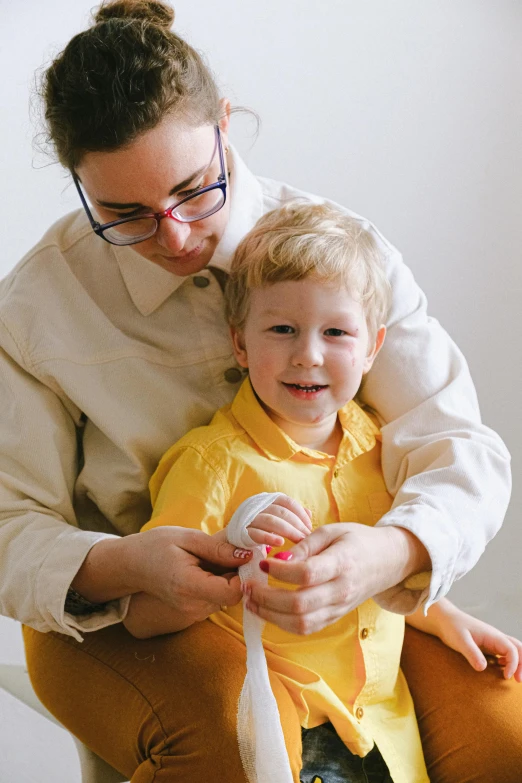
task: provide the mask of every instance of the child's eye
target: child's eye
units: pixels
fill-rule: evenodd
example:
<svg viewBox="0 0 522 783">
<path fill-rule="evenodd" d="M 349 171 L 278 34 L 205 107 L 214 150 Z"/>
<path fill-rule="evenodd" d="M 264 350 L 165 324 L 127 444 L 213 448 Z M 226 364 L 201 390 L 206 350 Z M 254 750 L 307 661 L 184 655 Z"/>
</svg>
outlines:
<svg viewBox="0 0 522 783">
<path fill-rule="evenodd" d="M 272 327 L 271 327 L 270 331 L 272 331 L 278 334 L 290 334 L 294 332 L 294 328 L 288 325 L 277 325 Z"/>
<path fill-rule="evenodd" d="M 340 329 L 334 328 L 330 328 L 326 330 L 325 330 L 324 334 L 328 336 L 332 336 L 336 337 L 345 335 L 348 333 L 345 331 Z"/>
</svg>

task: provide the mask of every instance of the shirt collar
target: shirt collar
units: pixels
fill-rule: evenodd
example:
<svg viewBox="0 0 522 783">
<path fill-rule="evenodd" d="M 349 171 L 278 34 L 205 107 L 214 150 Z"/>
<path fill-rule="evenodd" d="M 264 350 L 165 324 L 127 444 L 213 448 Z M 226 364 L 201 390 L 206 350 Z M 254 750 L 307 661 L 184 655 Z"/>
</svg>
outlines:
<svg viewBox="0 0 522 783">
<path fill-rule="evenodd" d="M 263 197 L 261 185 L 257 179 L 250 171 L 234 148 L 230 146 L 228 159 L 230 168 L 230 216 L 223 235 L 213 255 L 211 265 L 227 271 L 234 251 L 245 234 L 252 228 L 263 213 Z M 111 246 L 115 255 L 122 277 L 132 301 L 142 315 L 147 317 L 161 306 L 171 294 L 175 292 L 187 278 L 175 275 L 148 261 L 141 256 L 130 246 Z"/>
<path fill-rule="evenodd" d="M 241 386 L 231 406 L 231 413 L 255 443 L 270 460 L 281 461 L 290 459 L 298 452 L 317 459 L 328 459 L 329 455 L 319 451 L 299 446 L 272 421 L 260 404 L 247 377 Z M 378 428 L 353 399 L 345 405 L 339 413 L 339 417 L 343 430 L 343 437 L 336 460 L 337 464 L 350 461 L 373 448 L 380 437 Z"/>
</svg>

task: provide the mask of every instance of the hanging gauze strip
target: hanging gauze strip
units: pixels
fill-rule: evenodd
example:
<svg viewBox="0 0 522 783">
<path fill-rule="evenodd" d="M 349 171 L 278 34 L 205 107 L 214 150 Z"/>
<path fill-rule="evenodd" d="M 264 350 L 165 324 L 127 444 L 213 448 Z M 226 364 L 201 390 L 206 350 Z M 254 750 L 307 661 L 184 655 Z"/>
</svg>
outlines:
<svg viewBox="0 0 522 783">
<path fill-rule="evenodd" d="M 239 700 L 237 729 L 240 755 L 249 783 L 292 783 L 293 780 L 277 705 L 270 684 L 267 665 L 261 637 L 265 621 L 243 608 L 243 630 L 247 654 L 247 672 Z M 266 555 L 265 546 L 254 543 L 248 534 L 247 527 L 257 515 L 279 498 L 279 493 L 260 493 L 249 498 L 241 504 L 232 517 L 227 528 L 227 540 L 235 546 L 253 550 L 252 560 L 239 568 L 240 583 L 255 581 L 266 584 L 268 577 L 259 567 L 259 563 Z"/>
</svg>

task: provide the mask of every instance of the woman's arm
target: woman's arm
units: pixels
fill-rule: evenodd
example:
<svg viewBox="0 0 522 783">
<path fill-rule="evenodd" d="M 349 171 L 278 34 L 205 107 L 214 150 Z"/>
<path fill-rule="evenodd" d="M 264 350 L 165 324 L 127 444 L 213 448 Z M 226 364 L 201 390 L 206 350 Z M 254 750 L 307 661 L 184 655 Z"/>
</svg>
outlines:
<svg viewBox="0 0 522 783">
<path fill-rule="evenodd" d="M 121 621 L 125 608 L 122 602 L 111 602 L 101 614 L 74 618 L 63 610 L 68 586 L 93 546 L 102 541 L 119 540 L 102 533 L 79 530 L 72 498 L 78 470 L 77 427 L 81 426 L 80 411 L 71 403 L 60 398 L 31 372 L 31 365 L 19 348 L 25 341 L 12 339 L 13 326 L 7 329 L 0 319 L 0 408 L 2 412 L 0 463 L 0 613 L 44 632 L 53 631 L 71 635 L 81 641 L 80 630 L 91 630 Z"/>
<path fill-rule="evenodd" d="M 384 243 L 388 276 L 392 284 L 393 298 L 385 344 L 363 384 L 361 399 L 374 408 L 384 422 L 382 429 L 382 460 L 384 476 L 388 490 L 395 498 L 393 509 L 379 522 L 378 526 L 395 525 L 408 529 L 424 544 L 432 559 L 433 573 L 426 589 L 410 590 L 401 583 L 374 598 L 382 607 L 407 614 L 428 599 L 428 605 L 446 594 L 454 581 L 470 570 L 501 525 L 509 500 L 511 485 L 509 453 L 499 436 L 481 423 L 475 389 L 464 356 L 436 320 L 428 317 L 426 299 L 400 255 L 393 247 Z"/>
<path fill-rule="evenodd" d="M 122 538 L 78 529 L 72 500 L 78 469 L 77 428 L 81 426 L 81 412 L 69 401 L 65 402 L 33 375 L 17 344 L 0 320 L 0 405 L 3 412 L 0 468 L 0 614 L 12 617 L 43 632 L 55 631 L 81 639 L 80 632 L 94 630 L 122 621 L 128 601 L 118 599 L 143 590 L 185 613 L 188 624 L 201 618 L 201 606 L 191 601 L 206 601 L 209 614 L 216 604 L 235 604 L 240 598 L 239 579 L 229 581 L 211 572 L 211 562 L 223 570 L 236 569 L 238 561 L 230 544 L 214 541 L 202 531 L 170 527 Z M 93 603 L 108 603 L 102 612 L 89 615 L 73 616 L 65 611 L 65 600 L 70 584 L 83 596 Z"/>
<path fill-rule="evenodd" d="M 176 626 L 158 632 L 163 633 L 178 630 L 206 617 L 222 604 L 233 605 L 240 600 L 239 578 L 232 572 L 245 560 L 224 537 L 212 537 L 201 531 L 166 525 L 163 519 L 163 525 L 123 538 L 104 540 L 92 547 L 70 585 L 92 603 L 102 603 L 124 595 L 134 594 L 125 618 L 131 613 L 133 629 L 137 631 L 138 618 L 143 618 L 147 631 L 151 621 L 144 610 L 145 598 L 134 601 L 135 594 L 147 595 L 150 604 L 158 614 L 160 605 L 166 607 L 160 616 L 176 618 Z"/>
</svg>

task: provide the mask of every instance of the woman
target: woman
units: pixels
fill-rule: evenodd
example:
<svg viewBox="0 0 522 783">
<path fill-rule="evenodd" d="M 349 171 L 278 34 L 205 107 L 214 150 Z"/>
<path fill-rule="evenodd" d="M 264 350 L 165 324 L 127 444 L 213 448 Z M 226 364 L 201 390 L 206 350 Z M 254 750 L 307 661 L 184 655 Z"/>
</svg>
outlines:
<svg viewBox="0 0 522 783">
<path fill-rule="evenodd" d="M 203 620 L 220 605 L 237 603 L 240 597 L 233 550 L 199 533 L 172 527 L 137 533 L 150 514 L 147 482 L 164 450 L 190 428 L 209 420 L 214 411 L 232 398 L 243 375 L 234 361 L 221 309 L 221 288 L 232 251 L 262 213 L 298 193 L 290 187 L 255 178 L 228 146 L 229 108 L 197 54 L 169 30 L 174 13 L 160 2 L 122 0 L 102 6 L 91 29 L 75 37 L 46 73 L 44 97 L 50 136 L 60 160 L 73 176 L 84 209 L 60 220 L 2 284 L 0 310 L 2 357 L 1 379 L 6 438 L 2 452 L 0 545 L 6 577 L 0 589 L 1 612 L 22 620 L 30 675 L 41 701 L 76 735 L 134 782 L 179 780 L 245 780 L 235 737 L 237 699 L 244 674 L 244 649 Z M 279 625 L 316 630 L 372 595 L 389 610 L 407 612 L 446 593 L 453 580 L 468 571 L 500 524 L 509 494 L 508 457 L 501 441 L 480 423 L 466 366 L 445 333 L 425 316 L 425 301 L 394 249 L 371 227 L 385 254 L 395 295 L 387 348 L 369 376 L 363 395 L 387 423 L 383 429 L 384 470 L 396 505 L 375 531 L 371 552 L 358 538 L 333 542 L 310 536 L 312 559 L 303 561 L 297 578 L 306 592 L 314 566 L 321 584 L 321 601 L 308 600 L 301 615 L 286 614 L 269 592 L 254 594 L 260 612 Z M 519 737 L 511 726 L 502 744 L 493 741 L 519 702 L 511 683 L 497 683 L 485 721 L 491 736 L 478 737 L 467 700 L 460 699 L 461 721 L 456 733 L 454 694 L 463 683 L 481 698 L 495 674 L 459 673 L 459 661 L 438 649 L 430 639 L 410 631 L 405 650 L 405 670 L 417 707 L 429 767 L 434 780 L 516 780 Z M 145 641 L 132 638 L 121 625 L 130 593 L 151 593 L 186 615 L 186 632 Z M 302 741 L 286 727 L 284 709 L 281 717 L 291 757 Z M 349 583 L 350 563 L 366 563 L 356 584 Z"/>
</svg>

